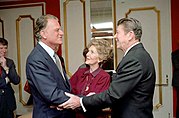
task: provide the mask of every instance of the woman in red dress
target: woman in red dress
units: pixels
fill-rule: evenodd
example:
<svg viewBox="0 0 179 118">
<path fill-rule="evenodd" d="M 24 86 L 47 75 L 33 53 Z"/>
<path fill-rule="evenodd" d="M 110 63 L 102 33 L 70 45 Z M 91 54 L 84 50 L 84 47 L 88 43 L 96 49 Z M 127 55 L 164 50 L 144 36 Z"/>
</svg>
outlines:
<svg viewBox="0 0 179 118">
<path fill-rule="evenodd" d="M 83 96 L 89 95 L 102 92 L 106 90 L 109 87 L 111 79 L 110 75 L 101 68 L 100 67 L 101 64 L 110 57 L 112 51 L 111 51 L 112 49 L 109 42 L 103 39 L 94 39 L 88 44 L 87 49 L 88 47 L 88 52 L 86 55 L 85 64 L 90 65 L 84 68 L 79 68 L 73 75 L 70 79 L 70 81 L 72 88 L 72 93 L 76 95 Z M 77 110 L 76 114 L 76 118 L 103 118 L 105 117 L 102 113 L 101 111 L 96 111 L 83 113 L 83 111 Z"/>
</svg>

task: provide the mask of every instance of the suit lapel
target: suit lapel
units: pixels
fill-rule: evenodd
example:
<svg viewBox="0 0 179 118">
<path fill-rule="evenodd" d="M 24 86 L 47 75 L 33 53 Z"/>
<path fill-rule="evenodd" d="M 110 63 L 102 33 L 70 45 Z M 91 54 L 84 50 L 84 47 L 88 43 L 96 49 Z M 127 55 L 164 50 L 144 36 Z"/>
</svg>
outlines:
<svg viewBox="0 0 179 118">
<path fill-rule="evenodd" d="M 120 65 L 126 57 L 127 58 L 128 58 L 128 54 L 134 50 L 136 50 L 138 48 L 143 48 L 143 44 L 141 43 L 140 43 L 136 45 L 130 49 L 127 53 L 122 59 L 118 65 L 116 69 L 117 74 L 120 69 L 122 67 Z"/>
<path fill-rule="evenodd" d="M 49 66 L 51 66 L 55 72 L 57 74 L 54 76 L 60 76 L 58 78 L 62 79 L 63 82 L 65 86 L 69 89 L 70 89 L 70 85 L 67 78 L 66 73 L 65 74 L 63 69 L 63 72 L 65 76 L 66 81 L 64 80 L 61 73 L 58 68 L 56 64 L 50 56 L 40 44 L 37 44 L 36 48 L 41 52 L 39 53 L 43 53 L 42 54 L 45 59 L 45 61 L 46 59 L 48 63 L 49 61 Z M 60 80 L 55 80 L 58 81 Z"/>
</svg>

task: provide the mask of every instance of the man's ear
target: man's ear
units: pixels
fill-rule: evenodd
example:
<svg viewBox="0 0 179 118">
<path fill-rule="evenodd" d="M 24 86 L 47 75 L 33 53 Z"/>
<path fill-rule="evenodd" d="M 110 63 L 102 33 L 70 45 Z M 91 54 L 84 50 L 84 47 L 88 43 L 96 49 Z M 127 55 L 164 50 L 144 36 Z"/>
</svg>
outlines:
<svg viewBox="0 0 179 118">
<path fill-rule="evenodd" d="M 131 40 L 132 40 L 134 36 L 135 36 L 133 31 L 132 31 L 128 32 L 127 36 L 128 34 L 128 39 Z"/>
<path fill-rule="evenodd" d="M 41 30 L 43 31 L 40 31 L 40 35 L 45 39 L 46 39 L 46 36 L 45 31 Z"/>
</svg>

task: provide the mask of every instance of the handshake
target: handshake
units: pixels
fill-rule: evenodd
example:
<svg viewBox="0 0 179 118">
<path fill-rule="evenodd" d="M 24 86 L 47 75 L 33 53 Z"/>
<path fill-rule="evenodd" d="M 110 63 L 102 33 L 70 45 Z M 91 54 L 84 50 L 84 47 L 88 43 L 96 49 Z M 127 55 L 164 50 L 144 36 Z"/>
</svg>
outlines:
<svg viewBox="0 0 179 118">
<path fill-rule="evenodd" d="M 56 108 L 57 110 L 70 109 L 74 110 L 75 109 L 81 106 L 80 101 L 80 99 L 83 99 L 78 96 L 68 93 L 65 92 L 65 93 L 69 98 L 70 96 L 70 99 L 63 103 L 57 106 L 50 106 L 50 108 Z M 87 95 L 88 96 L 90 96 L 95 94 L 96 93 L 92 92 Z"/>
</svg>

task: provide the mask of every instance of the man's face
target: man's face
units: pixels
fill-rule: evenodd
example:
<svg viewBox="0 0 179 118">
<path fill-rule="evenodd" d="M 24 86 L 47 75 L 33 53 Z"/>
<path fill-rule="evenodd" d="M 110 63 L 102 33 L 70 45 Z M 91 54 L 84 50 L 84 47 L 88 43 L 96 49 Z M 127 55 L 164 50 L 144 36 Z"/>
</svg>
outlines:
<svg viewBox="0 0 179 118">
<path fill-rule="evenodd" d="M 43 38 L 45 38 L 44 42 L 45 40 L 45 42 L 48 46 L 53 48 L 54 50 L 54 46 L 55 47 L 59 45 L 62 44 L 62 38 L 64 33 L 63 32 L 61 29 L 61 27 L 58 21 L 59 20 L 53 19 L 48 19 L 48 22 L 46 27 L 43 31 L 44 33 Z"/>
<path fill-rule="evenodd" d="M 9 48 L 5 45 L 2 45 L 0 42 L 0 57 L 5 57 L 7 53 L 7 48 Z"/>
<path fill-rule="evenodd" d="M 129 39 L 128 33 L 126 33 L 125 34 L 124 29 L 122 25 L 119 25 L 117 28 L 116 35 L 115 36 L 117 44 L 117 48 L 119 48 L 123 50 L 123 52 L 126 48 L 128 44 L 128 37 Z"/>
</svg>

